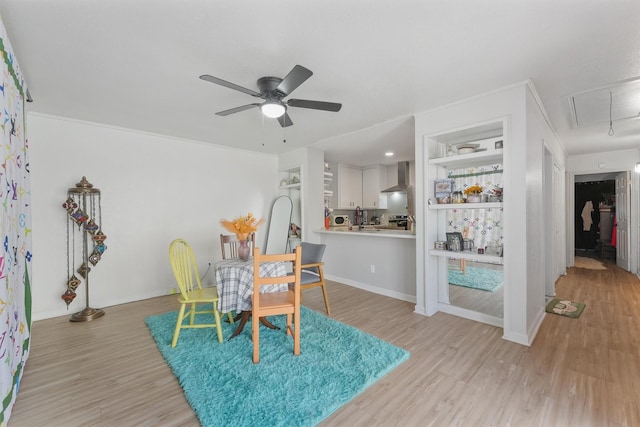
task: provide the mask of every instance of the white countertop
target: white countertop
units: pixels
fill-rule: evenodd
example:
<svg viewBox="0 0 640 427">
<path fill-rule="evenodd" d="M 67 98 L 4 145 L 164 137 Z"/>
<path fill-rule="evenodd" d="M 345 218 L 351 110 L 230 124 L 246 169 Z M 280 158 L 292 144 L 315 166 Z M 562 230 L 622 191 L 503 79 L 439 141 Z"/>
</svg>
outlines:
<svg viewBox="0 0 640 427">
<path fill-rule="evenodd" d="M 323 234 L 333 234 L 340 235 L 376 237 L 411 239 L 415 239 L 415 235 L 412 231 L 399 229 L 400 230 L 380 229 L 368 229 L 359 231 L 354 228 L 353 230 L 330 230 L 322 229 L 314 230 L 315 232 Z"/>
</svg>

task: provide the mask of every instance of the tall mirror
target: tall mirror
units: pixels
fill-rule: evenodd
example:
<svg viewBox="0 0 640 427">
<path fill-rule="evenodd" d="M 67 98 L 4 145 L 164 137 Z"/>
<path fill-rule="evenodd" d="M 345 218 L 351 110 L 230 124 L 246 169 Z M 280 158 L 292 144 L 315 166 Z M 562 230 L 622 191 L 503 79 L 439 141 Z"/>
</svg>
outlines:
<svg viewBox="0 0 640 427">
<path fill-rule="evenodd" d="M 293 202 L 289 196 L 284 195 L 276 198 L 273 203 L 271 209 L 269 221 L 269 226 L 267 232 L 266 254 L 272 254 L 285 253 L 287 250 L 288 237 L 293 207 Z"/>
</svg>

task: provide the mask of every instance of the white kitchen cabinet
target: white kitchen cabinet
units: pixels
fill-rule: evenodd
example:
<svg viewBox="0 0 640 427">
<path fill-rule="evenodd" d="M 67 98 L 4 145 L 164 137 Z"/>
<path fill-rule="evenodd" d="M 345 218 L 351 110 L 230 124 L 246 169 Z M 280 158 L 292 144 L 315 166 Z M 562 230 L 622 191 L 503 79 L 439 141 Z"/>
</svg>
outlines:
<svg viewBox="0 0 640 427">
<path fill-rule="evenodd" d="M 362 207 L 362 191 L 363 175 L 361 169 L 342 164 L 338 164 L 338 209 L 354 209 L 358 206 Z"/>
<path fill-rule="evenodd" d="M 386 188 L 387 188 L 387 177 L 386 168 L 380 164 L 375 166 L 366 168 L 362 170 L 362 196 L 363 208 L 368 209 L 387 209 L 387 195 L 380 192 Z"/>
</svg>

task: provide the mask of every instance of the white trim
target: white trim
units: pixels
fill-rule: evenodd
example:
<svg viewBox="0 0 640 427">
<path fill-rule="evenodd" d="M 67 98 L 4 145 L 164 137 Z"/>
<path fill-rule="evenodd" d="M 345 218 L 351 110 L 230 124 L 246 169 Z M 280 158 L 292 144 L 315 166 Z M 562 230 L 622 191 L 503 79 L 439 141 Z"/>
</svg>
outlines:
<svg viewBox="0 0 640 427">
<path fill-rule="evenodd" d="M 164 139 L 170 141 L 183 143 L 187 142 L 188 143 L 229 151 L 236 152 L 251 153 L 251 155 L 263 155 L 272 158 L 277 158 L 278 154 L 261 153 L 261 152 L 237 148 L 198 140 L 189 139 L 135 129 L 117 126 L 96 122 L 82 120 L 42 113 L 33 112 L 29 112 L 27 116 L 35 116 L 47 119 L 63 121 L 88 126 L 97 127 L 124 132 Z"/>
<path fill-rule="evenodd" d="M 438 303 L 438 310 L 441 312 L 453 315 L 467 319 L 491 325 L 496 327 L 503 328 L 503 319 L 463 308 L 442 303 Z"/>
<path fill-rule="evenodd" d="M 531 94 L 537 105 L 548 127 L 555 137 L 556 141 L 566 157 L 567 153 L 566 149 L 563 144 L 561 139 L 558 135 L 548 115 L 538 94 L 534 84 L 532 80 L 528 79 L 526 82 L 527 86 L 531 92 Z"/>
<path fill-rule="evenodd" d="M 416 297 L 412 295 L 402 293 L 379 287 L 369 285 L 361 282 L 332 275 L 326 274 L 324 279 L 334 281 L 377 294 L 413 303 L 414 305 L 416 302 Z"/>
<path fill-rule="evenodd" d="M 149 292 L 137 295 L 128 295 L 118 298 L 112 298 L 103 302 L 100 307 L 105 309 L 105 311 L 108 315 L 108 308 L 133 302 L 146 300 L 169 295 L 169 293 L 158 294 Z M 33 321 L 37 321 L 59 317 L 66 317 L 71 315 L 72 313 L 61 315 L 59 309 L 55 309 L 55 310 L 33 313 Z M 176 294 L 176 310 L 178 306 L 177 301 L 178 294 Z"/>
</svg>

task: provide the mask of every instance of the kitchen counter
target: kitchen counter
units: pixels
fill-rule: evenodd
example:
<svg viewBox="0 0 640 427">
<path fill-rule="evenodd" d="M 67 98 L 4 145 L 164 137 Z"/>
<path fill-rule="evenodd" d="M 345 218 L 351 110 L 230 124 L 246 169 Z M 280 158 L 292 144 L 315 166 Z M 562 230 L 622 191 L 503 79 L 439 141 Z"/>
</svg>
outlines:
<svg viewBox="0 0 640 427">
<path fill-rule="evenodd" d="M 383 229 L 376 229 L 370 228 L 359 230 L 355 227 L 351 230 L 327 230 L 325 229 L 315 230 L 315 232 L 323 234 L 350 235 L 376 237 L 411 239 L 415 239 L 415 234 L 411 230 L 397 229 L 396 230 L 387 228 Z"/>
</svg>

